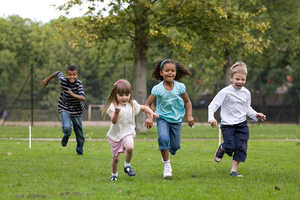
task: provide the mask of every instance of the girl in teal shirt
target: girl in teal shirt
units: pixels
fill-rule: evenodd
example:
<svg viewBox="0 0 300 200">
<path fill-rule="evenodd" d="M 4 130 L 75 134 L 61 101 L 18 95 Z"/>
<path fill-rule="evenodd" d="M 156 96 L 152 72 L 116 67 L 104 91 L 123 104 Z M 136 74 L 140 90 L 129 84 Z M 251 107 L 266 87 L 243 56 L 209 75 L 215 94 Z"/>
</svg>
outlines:
<svg viewBox="0 0 300 200">
<path fill-rule="evenodd" d="M 182 78 L 191 74 L 189 70 L 186 69 L 182 63 L 174 61 L 170 59 L 164 60 L 155 60 L 156 64 L 152 73 L 152 77 L 161 82 L 153 87 L 150 95 L 147 100 L 145 105 L 149 107 L 153 103 L 156 98 L 157 102 L 157 107 L 155 112 L 160 116 L 157 120 L 158 139 L 159 149 L 161 152 L 164 169 L 163 178 L 172 177 L 172 169 L 170 163 L 169 153 L 175 155 L 177 150 L 180 149 L 182 119 L 185 114 L 185 104 L 186 108 L 188 125 L 192 127 L 194 123 L 194 120 L 192 116 L 192 104 L 186 91 L 185 85 L 177 81 Z M 147 118 L 145 124 L 147 128 L 153 127 L 153 119 Z"/>
</svg>

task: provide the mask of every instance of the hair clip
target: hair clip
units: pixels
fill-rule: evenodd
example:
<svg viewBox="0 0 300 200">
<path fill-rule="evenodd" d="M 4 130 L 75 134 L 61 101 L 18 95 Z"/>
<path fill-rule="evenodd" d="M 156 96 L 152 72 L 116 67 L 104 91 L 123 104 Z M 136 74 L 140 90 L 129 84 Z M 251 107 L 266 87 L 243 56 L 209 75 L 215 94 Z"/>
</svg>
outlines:
<svg viewBox="0 0 300 200">
<path fill-rule="evenodd" d="M 126 82 L 120 79 L 118 81 L 114 83 L 114 87 L 115 86 L 121 82 Z"/>
</svg>

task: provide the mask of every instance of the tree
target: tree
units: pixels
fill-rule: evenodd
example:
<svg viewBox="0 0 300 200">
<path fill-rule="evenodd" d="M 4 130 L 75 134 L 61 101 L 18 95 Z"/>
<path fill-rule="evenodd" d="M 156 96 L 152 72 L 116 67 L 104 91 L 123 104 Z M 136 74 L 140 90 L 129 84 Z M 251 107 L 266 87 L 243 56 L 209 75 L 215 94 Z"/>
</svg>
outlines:
<svg viewBox="0 0 300 200">
<path fill-rule="evenodd" d="M 245 11 L 238 1 L 228 1 L 222 0 L 206 1 L 184 0 L 110 0 L 106 8 L 98 9 L 97 7 L 98 3 L 104 0 L 89 0 L 90 5 L 83 16 L 66 21 L 66 17 L 62 16 L 62 23 L 57 23 L 56 27 L 59 32 L 70 26 L 76 27 L 71 32 L 73 37 L 71 43 L 75 48 L 86 47 L 90 47 L 101 44 L 108 39 L 112 39 L 116 41 L 115 46 L 122 44 L 126 41 L 130 41 L 134 59 L 134 79 L 133 83 L 134 97 L 139 103 L 145 103 L 147 96 L 147 70 L 149 50 L 149 45 L 161 43 L 174 46 L 182 46 L 186 51 L 190 51 L 194 46 L 191 42 L 195 37 L 207 44 L 216 51 L 220 51 L 224 52 L 224 48 L 232 48 L 238 43 L 243 44 L 247 51 L 252 52 L 260 51 L 268 44 L 261 38 L 256 38 L 249 32 L 253 29 L 262 32 L 267 28 L 268 24 L 259 20 L 255 17 L 264 11 L 264 7 L 258 7 L 252 11 Z M 67 14 L 74 5 L 83 5 L 82 1 L 76 0 L 67 3 L 58 7 L 59 10 L 63 10 Z M 146 130 L 143 125 L 145 117 L 137 117 L 137 132 Z M 254 0 L 243 0 L 243 5 L 254 4 Z M 109 7 L 108 15 L 104 17 L 103 13 Z"/>
<path fill-rule="evenodd" d="M 247 82 L 251 85 L 253 89 L 259 91 L 261 106 L 261 111 L 264 112 L 265 106 L 265 102 L 267 98 L 279 98 L 274 96 L 277 88 L 285 84 L 293 84 L 293 87 L 289 87 L 289 94 L 283 96 L 288 97 L 293 96 L 294 102 L 296 99 L 296 106 L 300 102 L 299 89 L 299 72 L 300 36 L 299 32 L 300 28 L 299 24 L 300 20 L 300 2 L 291 0 L 282 1 L 278 0 L 271 1 L 265 0 L 259 0 L 258 4 L 263 5 L 268 9 L 263 15 L 263 17 L 267 18 L 270 23 L 270 28 L 264 32 L 263 37 L 265 38 L 269 38 L 270 42 L 269 47 L 265 49 L 262 53 L 250 56 L 243 56 L 244 59 L 252 69 L 250 69 L 251 76 Z M 291 80 L 286 80 L 287 75 L 291 77 Z M 300 121 L 300 111 L 299 113 L 298 124 Z M 288 99 L 285 103 L 292 100 Z"/>
</svg>

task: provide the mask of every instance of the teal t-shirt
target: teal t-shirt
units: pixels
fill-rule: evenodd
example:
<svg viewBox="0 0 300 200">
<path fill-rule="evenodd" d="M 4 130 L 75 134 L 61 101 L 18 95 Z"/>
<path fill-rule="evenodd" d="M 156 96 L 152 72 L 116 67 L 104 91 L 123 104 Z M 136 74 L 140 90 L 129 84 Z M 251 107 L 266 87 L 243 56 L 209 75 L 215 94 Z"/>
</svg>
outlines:
<svg viewBox="0 0 300 200">
<path fill-rule="evenodd" d="M 156 97 L 157 101 L 156 113 L 165 120 L 170 123 L 177 123 L 182 121 L 182 119 L 185 114 L 184 102 L 181 96 L 186 90 L 185 85 L 182 83 L 178 82 L 174 80 L 174 87 L 171 91 L 167 91 L 164 87 L 163 85 L 163 81 L 153 87 L 151 93 Z"/>
</svg>

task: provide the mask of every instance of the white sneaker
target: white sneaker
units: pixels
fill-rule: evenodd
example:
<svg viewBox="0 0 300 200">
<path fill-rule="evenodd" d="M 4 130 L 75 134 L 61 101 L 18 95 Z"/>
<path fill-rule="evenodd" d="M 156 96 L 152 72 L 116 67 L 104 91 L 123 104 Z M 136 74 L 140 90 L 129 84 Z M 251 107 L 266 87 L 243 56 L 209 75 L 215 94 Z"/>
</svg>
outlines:
<svg viewBox="0 0 300 200">
<path fill-rule="evenodd" d="M 172 170 L 171 165 L 172 164 L 168 163 L 170 167 L 170 171 L 172 174 Z M 162 162 L 165 166 L 164 162 L 163 157 L 162 160 Z"/>
<path fill-rule="evenodd" d="M 169 164 L 164 164 L 164 171 L 163 178 L 171 177 L 172 175 L 172 169 L 170 164 L 168 163 Z"/>
</svg>

